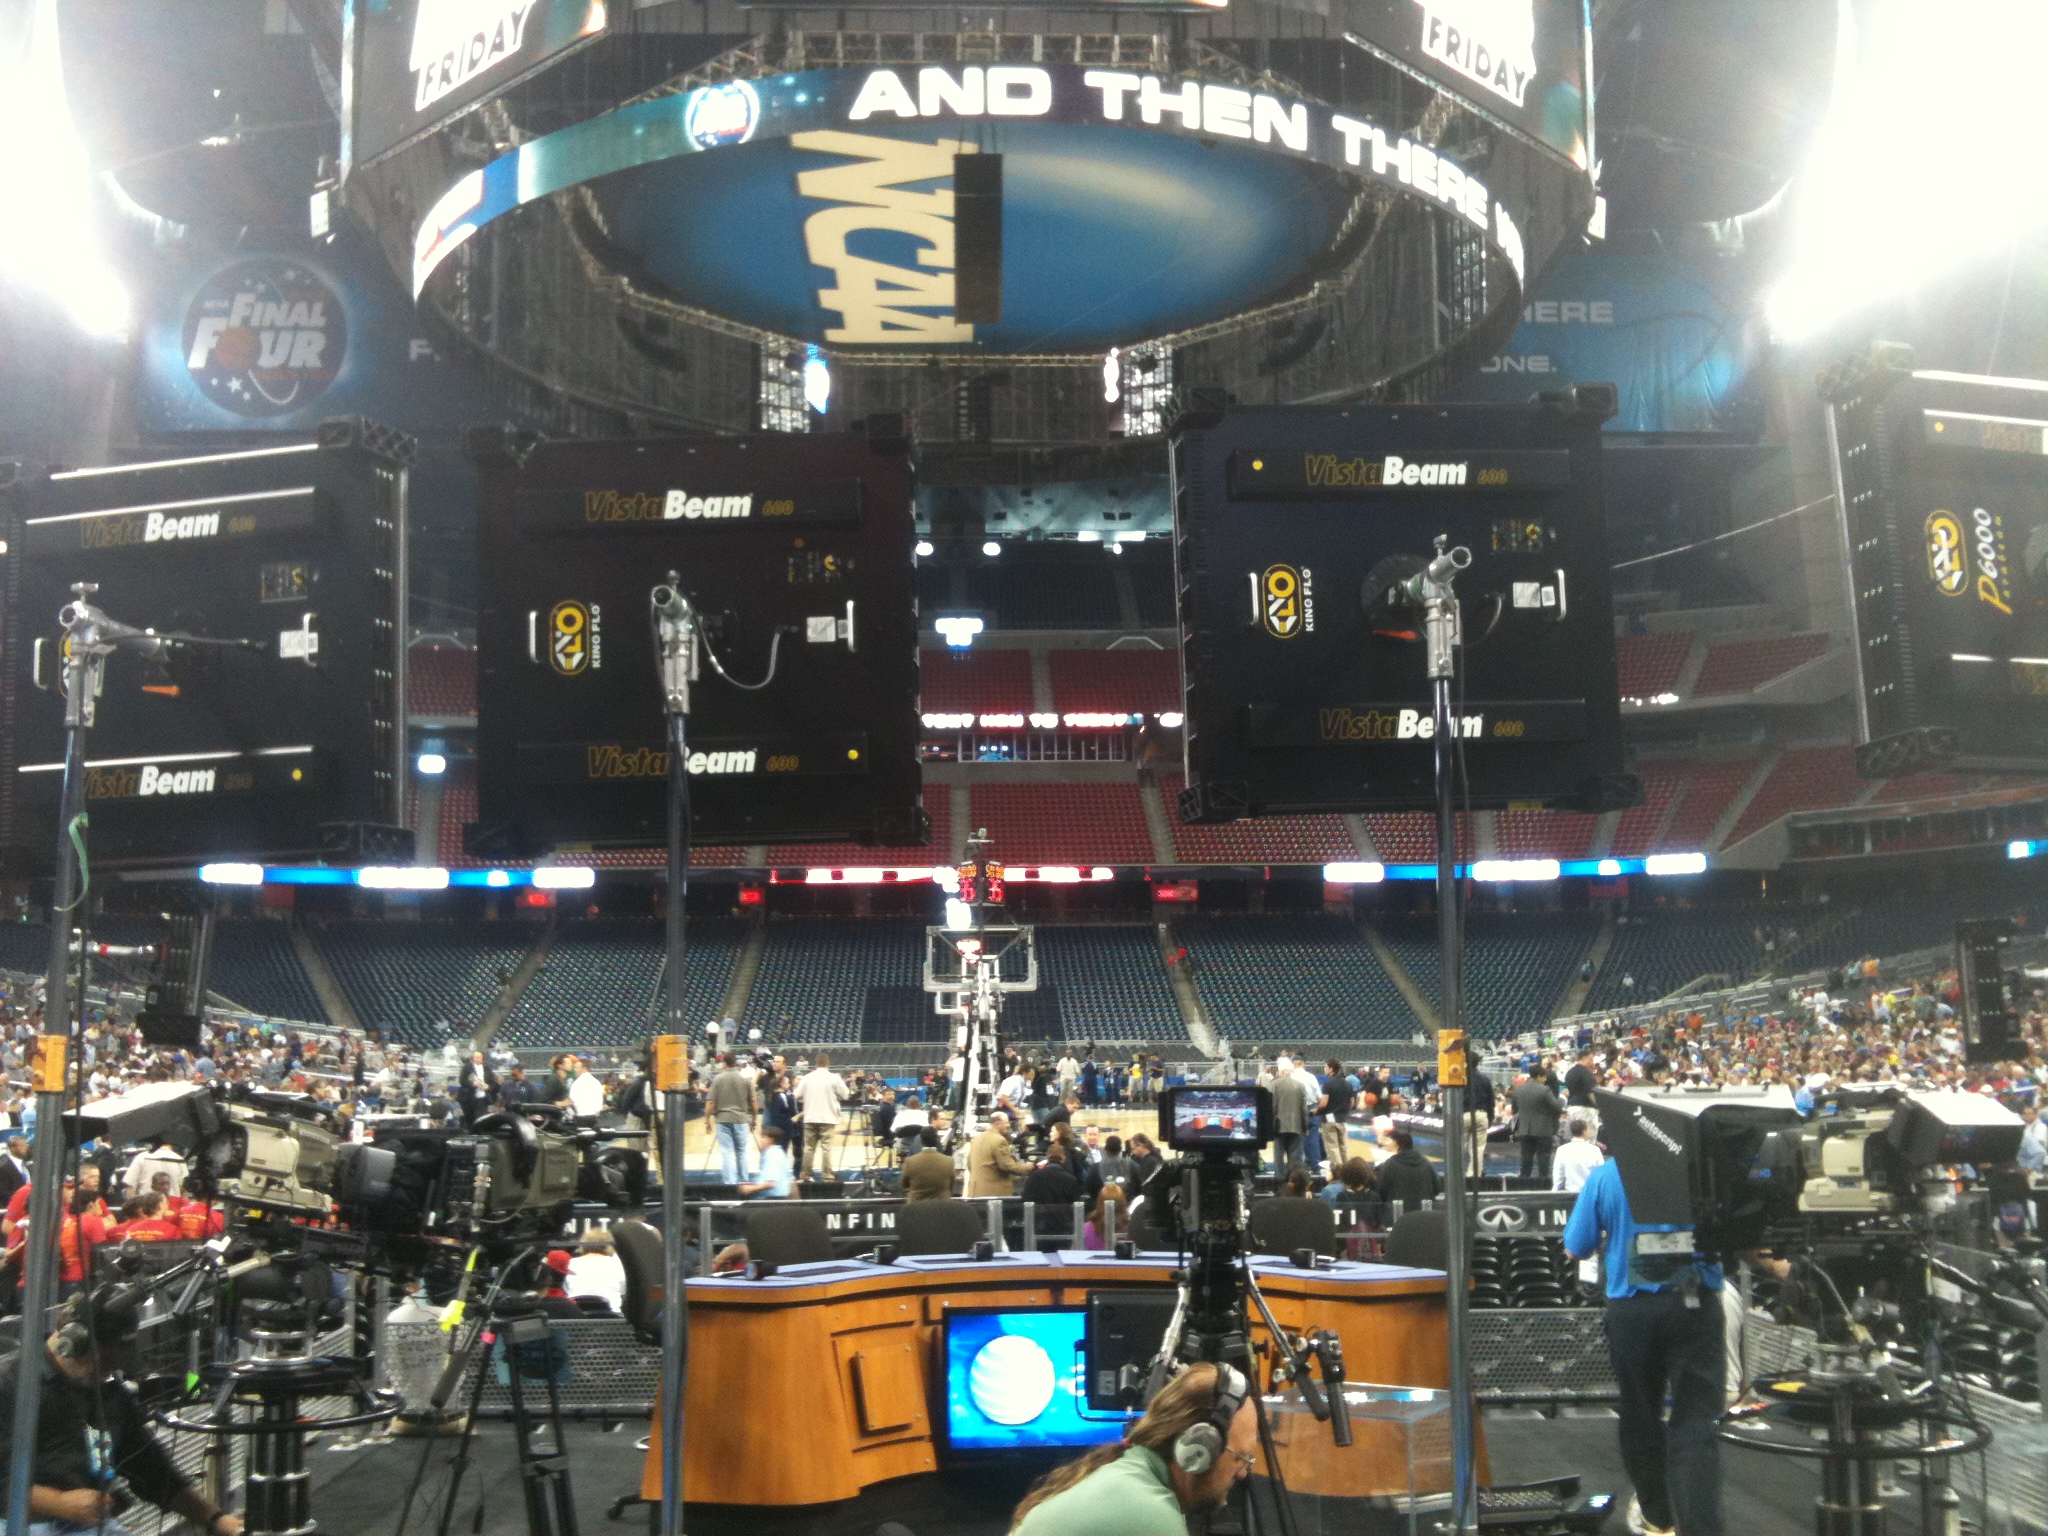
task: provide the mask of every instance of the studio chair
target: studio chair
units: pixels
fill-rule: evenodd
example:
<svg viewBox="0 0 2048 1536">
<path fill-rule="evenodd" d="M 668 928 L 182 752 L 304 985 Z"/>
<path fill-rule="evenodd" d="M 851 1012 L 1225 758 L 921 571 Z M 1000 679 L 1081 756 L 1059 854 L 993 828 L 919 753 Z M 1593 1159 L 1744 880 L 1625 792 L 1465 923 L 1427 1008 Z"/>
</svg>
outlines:
<svg viewBox="0 0 2048 1536">
<path fill-rule="evenodd" d="M 1384 1263 L 1403 1267 L 1443 1271 L 1448 1269 L 1448 1229 L 1444 1213 L 1437 1210 L 1407 1212 L 1398 1218 L 1388 1235 L 1381 1259 Z"/>
<path fill-rule="evenodd" d="M 640 1343 L 657 1349 L 662 1345 L 665 1249 L 662 1233 L 646 1221 L 621 1221 L 608 1229 L 625 1274 L 624 1319 Z M 630 1505 L 645 1502 L 636 1492 L 616 1498 L 609 1508 L 609 1518 L 616 1521 Z M 643 1437 L 638 1447 L 644 1454 L 648 1443 Z"/>
<path fill-rule="evenodd" d="M 898 1256 L 969 1253 L 987 1234 L 981 1208 L 976 1202 L 948 1199 L 906 1203 L 896 1214 L 896 1248 Z"/>
<path fill-rule="evenodd" d="M 1311 1248 L 1320 1256 L 1335 1258 L 1339 1252 L 1335 1211 L 1322 1200 L 1293 1197 L 1275 1197 L 1253 1200 L 1248 1221 L 1248 1235 L 1254 1252 L 1287 1255 L 1304 1248 Z"/>
<path fill-rule="evenodd" d="M 794 1202 L 760 1205 L 745 1212 L 745 1237 L 750 1261 L 757 1263 L 772 1263 L 777 1267 L 830 1260 L 834 1255 L 823 1213 Z"/>
</svg>

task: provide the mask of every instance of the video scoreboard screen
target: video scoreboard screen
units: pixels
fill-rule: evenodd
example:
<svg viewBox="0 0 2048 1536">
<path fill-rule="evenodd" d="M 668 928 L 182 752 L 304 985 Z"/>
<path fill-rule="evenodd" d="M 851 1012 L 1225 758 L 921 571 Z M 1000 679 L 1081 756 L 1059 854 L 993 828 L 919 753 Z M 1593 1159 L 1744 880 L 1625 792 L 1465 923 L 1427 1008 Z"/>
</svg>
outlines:
<svg viewBox="0 0 2048 1536">
<path fill-rule="evenodd" d="M 1831 375 L 1830 410 L 1845 540 L 1852 557 L 1862 771 L 1875 778 L 1935 766 L 2031 771 L 2048 765 L 2048 383 L 1860 365 Z"/>
<path fill-rule="evenodd" d="M 608 17 L 606 0 L 345 0 L 344 171 L 365 166 L 493 97 L 568 50 L 603 33 Z"/>
<path fill-rule="evenodd" d="M 410 860 L 413 840 L 404 827 L 404 561 L 409 440 L 368 422 L 339 418 L 322 424 L 316 438 L 279 447 L 32 475 L 15 487 L 6 546 L 6 660 L 0 692 L 0 835 L 17 867 L 44 871 L 53 861 L 65 742 L 58 616 L 79 581 L 99 585 L 93 601 L 118 623 L 250 644 L 191 647 L 154 662 L 125 651 L 111 655 L 86 748 L 85 792 L 92 867 L 330 856 L 384 864 Z"/>
<path fill-rule="evenodd" d="M 1597 408 L 1408 405 L 1237 409 L 1177 435 L 1172 452 L 1189 786 L 1180 809 L 1186 821 L 1213 822 L 1270 814 L 1425 808 L 1434 803 L 1433 718 L 1418 617 L 1385 600 L 1389 585 L 1420 569 L 1439 533 L 1471 551 L 1472 563 L 1456 580 L 1465 626 L 1455 724 L 1475 807 L 1530 803 L 1599 812 L 1634 802 L 1635 780 L 1623 773 Z"/>
<path fill-rule="evenodd" d="M 911 467 L 905 442 L 851 435 L 554 442 L 521 448 L 489 429 L 470 435 L 479 473 L 479 815 L 470 846 L 481 857 L 518 859 L 561 847 L 665 847 L 668 752 L 649 593 L 671 574 L 703 618 L 709 647 L 732 681 L 704 659 L 687 728 L 694 839 L 707 844 L 847 840 L 908 846 L 923 843 Z"/>
</svg>

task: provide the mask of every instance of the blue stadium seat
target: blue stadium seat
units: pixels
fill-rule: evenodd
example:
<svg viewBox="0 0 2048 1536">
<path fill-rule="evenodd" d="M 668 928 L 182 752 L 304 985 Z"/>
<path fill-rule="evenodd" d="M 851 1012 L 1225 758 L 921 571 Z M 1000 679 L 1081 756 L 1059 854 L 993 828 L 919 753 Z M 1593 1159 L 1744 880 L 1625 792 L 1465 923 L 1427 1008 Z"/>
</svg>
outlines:
<svg viewBox="0 0 2048 1536">
<path fill-rule="evenodd" d="M 656 919 L 597 919 L 563 924 L 545 961 L 522 994 L 496 1039 L 508 1045 L 562 1048 L 628 1045 L 651 1033 L 662 1032 L 667 1009 L 667 988 L 663 975 L 666 946 L 666 924 Z M 686 932 L 684 1016 L 694 1025 L 717 1016 L 746 933 L 743 919 L 708 917 L 690 919 Z"/>
<path fill-rule="evenodd" d="M 427 921 L 411 922 L 342 921 L 317 933 L 316 942 L 362 1024 L 418 1045 L 437 1045 L 448 1038 L 467 1039 L 501 989 L 501 979 L 521 963 L 537 936 L 536 928 L 513 921 Z"/>
<path fill-rule="evenodd" d="M 1196 963 L 1194 983 L 1216 1031 L 1234 1043 L 1252 1040 L 1295 1041 L 1319 1038 L 1407 1040 L 1420 1026 L 1412 1009 L 1352 923 L 1333 914 L 1309 913 L 1261 916 L 1200 916 L 1177 919 L 1176 932 Z"/>
</svg>

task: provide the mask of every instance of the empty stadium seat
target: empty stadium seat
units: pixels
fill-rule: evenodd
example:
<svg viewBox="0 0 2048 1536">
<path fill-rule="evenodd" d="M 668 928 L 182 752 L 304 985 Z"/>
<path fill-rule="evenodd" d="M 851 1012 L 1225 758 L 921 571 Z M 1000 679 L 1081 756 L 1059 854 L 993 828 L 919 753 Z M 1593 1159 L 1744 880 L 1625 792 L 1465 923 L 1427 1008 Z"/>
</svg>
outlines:
<svg viewBox="0 0 2048 1536">
<path fill-rule="evenodd" d="M 1411 1008 L 1352 922 L 1322 912 L 1260 916 L 1196 915 L 1176 920 L 1175 933 L 1195 960 L 1194 983 L 1216 1032 L 1234 1041 L 1296 1041 L 1319 1038 L 1406 1039 L 1420 1026 Z"/>
<path fill-rule="evenodd" d="M 1497 1038 L 1539 1028 L 1552 1017 L 1600 925 L 1595 914 L 1578 912 L 1497 912 L 1478 910 L 1467 914 L 1465 940 L 1465 1026 L 1478 1038 Z M 1404 915 L 1379 918 L 1379 931 L 1431 1005 L 1441 999 L 1440 950 L 1434 916 Z"/>
<path fill-rule="evenodd" d="M 871 988 L 922 988 L 923 925 L 897 919 L 768 918 L 765 946 L 744 1022 L 761 1028 L 768 1039 L 823 1043 L 858 1043 Z"/>
<path fill-rule="evenodd" d="M 1789 813 L 1800 810 L 1821 809 L 1853 804 L 1870 787 L 1855 775 L 1853 749 L 1845 744 L 1790 749 L 1783 752 L 1736 822 L 1724 844 L 1730 847 Z"/>
<path fill-rule="evenodd" d="M 501 988 L 501 978 L 519 966 L 537 936 L 537 929 L 521 923 L 428 920 L 416 922 L 351 921 L 333 924 L 316 933 L 317 946 L 363 1025 L 416 1044 L 433 1045 L 451 1037 L 460 1042 L 473 1032 Z"/>
<path fill-rule="evenodd" d="M 1496 814 L 1495 825 L 1500 854 L 1506 858 L 1552 858 L 1561 860 L 1585 858 L 1590 848 L 1599 817 L 1590 814 L 1537 810 L 1533 811 L 1503 810 Z"/>
<path fill-rule="evenodd" d="M 1668 994 L 1704 975 L 1726 975 L 1735 984 L 1751 979 L 1761 967 L 1765 956 L 1756 930 L 1763 919 L 1760 913 L 1681 909 L 1632 913 L 1618 923 L 1615 939 L 1587 996 L 1585 1010 L 1591 1012 L 1643 1003 Z M 1633 976 L 1634 987 L 1622 985 Z"/>
<path fill-rule="evenodd" d="M 1694 635 L 1690 632 L 1652 635 L 1624 635 L 1617 639 L 1616 650 L 1620 697 L 1624 699 L 1648 700 L 1673 691 L 1693 648 Z"/>
<path fill-rule="evenodd" d="M 454 646 L 418 646 L 407 651 L 408 713 L 413 716 L 449 720 L 474 719 L 477 713 L 477 661 L 475 652 Z"/>
<path fill-rule="evenodd" d="M 1650 851 L 1653 838 L 1682 789 L 1691 770 L 1691 764 L 1671 761 L 1647 761 L 1635 766 L 1643 787 L 1644 802 L 1622 813 L 1609 851 L 1612 856 L 1619 858 L 1640 856 Z"/>
<path fill-rule="evenodd" d="M 219 921 L 213 939 L 209 988 L 238 1006 L 268 1017 L 329 1022 L 312 984 L 301 964 L 285 923 L 274 920 L 255 919 Z"/>
<path fill-rule="evenodd" d="M 993 855 L 1006 864 L 1148 865 L 1156 862 L 1137 784 L 1127 783 L 975 785 L 971 800 L 973 825 L 987 828 L 993 840 Z"/>
<path fill-rule="evenodd" d="M 667 1013 L 667 987 L 663 978 L 667 929 L 661 920 L 648 918 L 580 920 L 562 924 L 543 964 L 520 997 L 496 1039 L 511 1045 L 563 1048 L 627 1045 L 650 1033 L 660 1033 Z M 717 1016 L 745 935 L 745 920 L 719 917 L 692 917 L 686 933 L 684 1012 L 693 1025 Z"/>
<path fill-rule="evenodd" d="M 1128 647 L 1099 650 L 1054 649 L 1047 653 L 1055 708 L 1061 712 L 1164 712 L 1181 710 L 1180 660 L 1177 651 Z"/>
<path fill-rule="evenodd" d="M 1028 712 L 1035 708 L 1030 651 L 977 647 L 969 650 L 927 649 L 920 652 L 920 709 L 926 713 Z"/>
<path fill-rule="evenodd" d="M 1809 632 L 1789 635 L 1721 641 L 1711 645 L 1690 694 L 1695 698 L 1745 695 L 1796 667 L 1816 659 L 1826 651 L 1830 637 L 1824 633 Z"/>
<path fill-rule="evenodd" d="M 1695 769 L 1683 789 L 1683 796 L 1664 834 L 1656 840 L 1659 851 L 1700 851 L 1757 766 L 1753 759 L 1701 764 Z"/>
<path fill-rule="evenodd" d="M 1163 773 L 1158 778 L 1177 857 L 1191 863 L 1319 865 L 1330 861 L 1359 859 L 1357 848 L 1339 815 L 1263 817 L 1225 825 L 1187 825 L 1180 821 L 1176 803 L 1186 780 L 1180 773 Z"/>
<path fill-rule="evenodd" d="M 1043 981 L 1057 989 L 1068 1039 L 1179 1039 L 1185 1036 L 1185 1024 L 1160 954 L 1154 930 L 1147 925 L 1038 925 L 1035 933 Z"/>
</svg>

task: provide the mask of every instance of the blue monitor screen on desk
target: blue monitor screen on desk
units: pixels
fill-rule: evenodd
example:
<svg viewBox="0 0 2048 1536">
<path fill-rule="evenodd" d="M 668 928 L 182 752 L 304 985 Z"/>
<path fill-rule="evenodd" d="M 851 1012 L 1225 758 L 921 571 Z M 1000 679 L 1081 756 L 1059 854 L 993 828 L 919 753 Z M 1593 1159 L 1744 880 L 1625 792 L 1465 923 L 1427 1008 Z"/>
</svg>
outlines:
<svg viewBox="0 0 2048 1536">
<path fill-rule="evenodd" d="M 1118 1440 L 1128 1419 L 1120 1416 L 1088 1414 L 1084 1396 L 1084 1364 L 1081 1353 L 1085 1322 L 1083 1308 L 948 1313 L 946 1319 L 947 1436 L 953 1450 L 997 1451 L 1088 1446 Z"/>
</svg>

